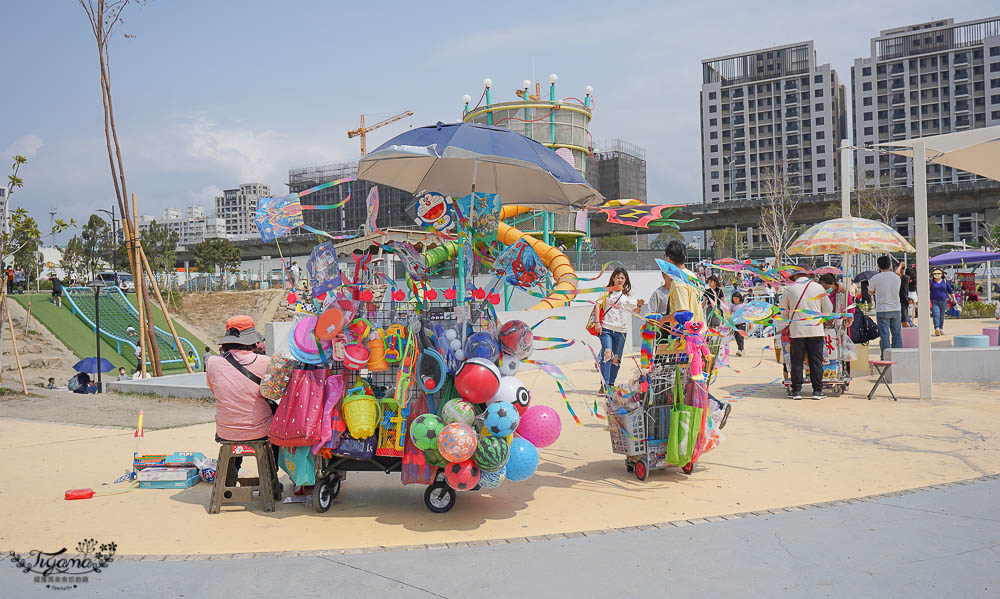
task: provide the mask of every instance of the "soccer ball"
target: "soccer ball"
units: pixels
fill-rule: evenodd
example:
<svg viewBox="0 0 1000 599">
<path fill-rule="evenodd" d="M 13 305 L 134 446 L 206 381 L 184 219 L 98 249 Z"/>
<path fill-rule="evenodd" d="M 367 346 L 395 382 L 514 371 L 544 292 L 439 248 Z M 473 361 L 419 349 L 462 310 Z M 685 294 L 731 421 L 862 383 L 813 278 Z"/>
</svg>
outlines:
<svg viewBox="0 0 1000 599">
<path fill-rule="evenodd" d="M 485 413 L 484 422 L 485 428 L 495 437 L 505 437 L 513 432 L 517 429 L 520 419 L 520 415 L 513 403 L 502 401 L 498 401 L 489 405 Z"/>
<path fill-rule="evenodd" d="M 410 428 L 410 437 L 414 445 L 421 450 L 428 450 L 437 447 L 437 437 L 444 425 L 444 424 L 438 416 L 431 414 L 424 414 L 417 417 L 413 422 Z"/>
<path fill-rule="evenodd" d="M 432 466 L 443 468 L 448 465 L 448 461 L 441 455 L 436 446 L 435 447 L 424 451 L 424 455 L 426 462 Z"/>
<path fill-rule="evenodd" d="M 471 404 L 458 398 L 454 398 L 443 405 L 441 409 L 441 420 L 445 426 L 454 422 L 462 422 L 471 426 L 474 422 L 476 415 L 475 410 Z"/>
<path fill-rule="evenodd" d="M 512 402 L 522 416 L 530 404 L 531 400 L 531 396 L 530 392 L 520 380 L 512 376 L 504 376 L 501 379 L 497 392 L 488 403 L 491 404 L 500 401 Z"/>
<path fill-rule="evenodd" d="M 456 490 L 461 491 L 471 490 L 479 483 L 480 477 L 480 470 L 470 458 L 461 462 L 448 464 L 445 468 L 445 478 L 449 486 Z"/>
<path fill-rule="evenodd" d="M 504 323 L 500 328 L 498 334 L 498 340 L 503 353 L 518 360 L 522 360 L 530 356 L 533 350 L 533 333 L 529 325 L 522 321 L 518 320 L 513 320 Z"/>
<path fill-rule="evenodd" d="M 498 368 L 502 376 L 514 376 L 518 371 L 520 366 L 520 362 L 516 360 L 511 356 L 505 354 L 502 359 L 502 363 L 498 367 Z"/>
</svg>

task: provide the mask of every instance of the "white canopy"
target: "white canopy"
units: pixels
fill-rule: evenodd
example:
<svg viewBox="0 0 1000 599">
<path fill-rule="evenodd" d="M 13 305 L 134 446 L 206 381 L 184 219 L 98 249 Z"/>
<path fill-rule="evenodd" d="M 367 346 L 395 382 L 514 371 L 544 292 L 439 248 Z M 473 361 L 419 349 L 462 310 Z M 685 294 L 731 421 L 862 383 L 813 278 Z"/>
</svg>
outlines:
<svg viewBox="0 0 1000 599">
<path fill-rule="evenodd" d="M 926 160 L 927 164 L 941 164 L 1000 181 L 1000 126 L 988 127 L 926 137 L 880 143 L 875 145 L 892 153 L 912 157 L 914 142 L 924 142 Z"/>
</svg>

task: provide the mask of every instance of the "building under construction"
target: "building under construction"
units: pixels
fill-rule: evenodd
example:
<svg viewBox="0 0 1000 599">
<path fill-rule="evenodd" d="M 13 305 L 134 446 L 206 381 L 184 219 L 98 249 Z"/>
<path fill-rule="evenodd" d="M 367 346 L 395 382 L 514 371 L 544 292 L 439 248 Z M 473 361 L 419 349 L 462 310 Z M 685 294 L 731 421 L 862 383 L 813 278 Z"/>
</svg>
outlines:
<svg viewBox="0 0 1000 599">
<path fill-rule="evenodd" d="M 303 218 L 306 225 L 329 232 L 357 232 L 365 222 L 367 213 L 365 200 L 374 183 L 357 179 L 349 184 L 339 185 L 310 194 L 300 200 L 303 205 L 325 205 L 343 202 L 350 192 L 351 199 L 340 208 L 329 210 L 303 210 Z M 289 170 L 289 192 L 299 192 L 327 182 L 358 175 L 358 162 L 346 162 Z M 379 210 L 377 222 L 379 227 L 390 227 L 413 226 L 413 221 L 407 215 L 406 209 L 413 203 L 413 193 L 379 184 Z"/>
<path fill-rule="evenodd" d="M 607 200 L 622 199 L 637 199 L 645 203 L 647 199 L 645 149 L 619 139 L 614 139 L 597 144 L 587 166 L 586 178 Z"/>
</svg>

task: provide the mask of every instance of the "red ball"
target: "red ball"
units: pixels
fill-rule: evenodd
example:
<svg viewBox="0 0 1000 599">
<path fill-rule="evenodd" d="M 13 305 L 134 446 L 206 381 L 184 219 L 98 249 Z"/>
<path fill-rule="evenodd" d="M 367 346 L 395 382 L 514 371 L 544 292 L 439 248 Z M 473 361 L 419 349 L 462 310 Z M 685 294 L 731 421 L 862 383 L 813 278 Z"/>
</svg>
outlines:
<svg viewBox="0 0 1000 599">
<path fill-rule="evenodd" d="M 455 386 L 461 398 L 471 403 L 485 403 L 495 395 L 499 387 L 501 376 L 499 370 L 493 362 L 484 358 L 472 358 L 464 362 L 455 375 Z"/>
<path fill-rule="evenodd" d="M 445 478 L 449 486 L 456 490 L 461 491 L 471 490 L 478 485 L 480 477 L 480 470 L 471 458 L 464 461 L 455 463 L 450 463 L 444 468 Z"/>
</svg>

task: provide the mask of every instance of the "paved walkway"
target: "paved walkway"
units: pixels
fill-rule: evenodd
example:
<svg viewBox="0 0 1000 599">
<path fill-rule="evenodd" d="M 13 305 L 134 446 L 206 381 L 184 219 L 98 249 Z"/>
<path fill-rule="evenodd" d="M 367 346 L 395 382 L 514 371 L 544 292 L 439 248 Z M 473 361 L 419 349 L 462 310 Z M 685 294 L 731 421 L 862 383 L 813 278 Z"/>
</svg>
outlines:
<svg viewBox="0 0 1000 599">
<path fill-rule="evenodd" d="M 194 561 L 120 561 L 63 596 L 197 597 L 304 596 L 321 593 L 332 596 L 368 596 L 372 593 L 397 597 L 499 597 L 515 592 L 524 597 L 682 596 L 797 597 L 1000 597 L 1000 480 L 992 477 L 967 484 L 946 485 L 877 499 L 681 526 L 646 527 L 640 530 L 530 542 L 452 548 L 293 557 Z M 0 571 L 0 585 L 13 597 L 52 597 L 52 592 L 9 564 Z"/>
</svg>

